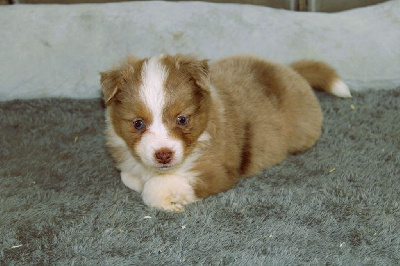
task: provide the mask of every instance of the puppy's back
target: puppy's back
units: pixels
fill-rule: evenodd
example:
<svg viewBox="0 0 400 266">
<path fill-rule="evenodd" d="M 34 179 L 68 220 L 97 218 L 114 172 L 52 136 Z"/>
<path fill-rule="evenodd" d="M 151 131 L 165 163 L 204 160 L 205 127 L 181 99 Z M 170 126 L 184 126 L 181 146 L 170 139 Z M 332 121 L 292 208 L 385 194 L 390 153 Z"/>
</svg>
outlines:
<svg viewBox="0 0 400 266">
<path fill-rule="evenodd" d="M 220 94 L 225 106 L 227 121 L 232 124 L 231 128 L 236 131 L 236 136 L 243 141 L 241 173 L 245 176 L 256 174 L 261 170 L 281 162 L 288 154 L 303 151 L 313 146 L 320 135 L 322 120 L 322 111 L 308 81 L 290 67 L 247 56 L 237 56 L 217 61 L 210 65 L 211 81 L 215 88 Z M 243 162 L 247 162 L 244 166 Z"/>
</svg>

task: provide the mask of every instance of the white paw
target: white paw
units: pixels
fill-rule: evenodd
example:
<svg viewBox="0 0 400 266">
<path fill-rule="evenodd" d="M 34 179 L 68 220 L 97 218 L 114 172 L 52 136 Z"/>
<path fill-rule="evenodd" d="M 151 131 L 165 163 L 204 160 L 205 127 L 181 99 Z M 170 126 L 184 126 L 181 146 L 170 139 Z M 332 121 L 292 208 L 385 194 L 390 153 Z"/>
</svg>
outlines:
<svg viewBox="0 0 400 266">
<path fill-rule="evenodd" d="M 197 200 L 194 194 L 193 188 L 189 183 L 187 179 L 181 176 L 167 175 L 158 176 L 151 179 L 145 183 L 142 193 L 143 200 L 146 205 L 169 211 L 179 212 L 184 211 L 185 205 L 193 202 Z"/>
<path fill-rule="evenodd" d="M 121 179 L 124 184 L 129 188 L 138 192 L 141 192 L 143 189 L 144 183 L 140 177 L 132 175 L 126 172 L 121 172 Z"/>
</svg>

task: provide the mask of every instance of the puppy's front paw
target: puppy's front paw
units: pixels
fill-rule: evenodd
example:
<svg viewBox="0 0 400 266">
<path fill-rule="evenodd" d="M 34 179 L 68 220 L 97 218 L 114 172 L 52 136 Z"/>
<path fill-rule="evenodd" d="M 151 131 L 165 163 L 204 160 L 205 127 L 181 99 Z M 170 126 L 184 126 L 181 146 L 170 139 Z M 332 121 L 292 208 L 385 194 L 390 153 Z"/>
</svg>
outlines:
<svg viewBox="0 0 400 266">
<path fill-rule="evenodd" d="M 154 177 L 146 182 L 143 189 L 142 195 L 144 203 L 149 206 L 154 207 L 168 211 L 180 212 L 184 210 L 184 206 L 197 200 L 194 194 L 193 189 L 189 182 L 186 178 L 180 176 L 168 175 Z"/>
</svg>

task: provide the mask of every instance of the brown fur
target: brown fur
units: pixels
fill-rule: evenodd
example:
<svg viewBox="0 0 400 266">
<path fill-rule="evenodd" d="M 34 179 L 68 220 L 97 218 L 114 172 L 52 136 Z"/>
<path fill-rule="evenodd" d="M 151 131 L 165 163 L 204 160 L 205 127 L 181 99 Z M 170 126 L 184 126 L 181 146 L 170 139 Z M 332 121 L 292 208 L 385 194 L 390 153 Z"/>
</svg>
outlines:
<svg viewBox="0 0 400 266">
<path fill-rule="evenodd" d="M 307 80 L 311 87 L 315 89 L 330 92 L 334 81 L 340 79 L 335 70 L 323 62 L 311 60 L 302 60 L 292 64 L 291 67 L 295 70 Z"/>
<path fill-rule="evenodd" d="M 162 63 L 169 71 L 164 86 L 168 96 L 163 116 L 172 135 L 186 143 L 188 155 L 199 142 L 195 142 L 205 130 L 211 137 L 210 143 L 201 146 L 202 154 L 197 160 L 192 170 L 200 174 L 193 186 L 197 198 L 204 198 L 230 188 L 241 178 L 256 174 L 261 170 L 277 164 L 290 154 L 303 151 L 314 145 L 321 133 L 322 113 L 318 102 L 310 86 L 329 92 L 334 81 L 338 79 L 336 72 L 324 63 L 312 61 L 302 61 L 294 64 L 290 67 L 247 56 L 238 56 L 220 60 L 210 64 L 205 60 L 198 60 L 194 57 L 181 55 L 162 57 Z M 118 135 L 124 139 L 129 147 L 133 147 L 142 133 L 132 128 L 132 120 L 139 117 L 145 120 L 150 119 L 151 115 L 146 113 L 143 105 L 135 94 L 141 81 L 140 70 L 144 61 L 130 57 L 118 68 L 102 73 L 102 86 L 105 100 L 110 111 L 111 120 Z M 177 126 L 174 119 L 181 114 L 189 117 L 189 124 L 181 127 Z M 114 157 L 118 157 L 118 151 L 113 151 Z"/>
<path fill-rule="evenodd" d="M 305 150 L 314 145 L 320 134 L 322 115 L 318 102 L 306 80 L 290 68 L 250 57 L 243 57 L 239 56 L 218 61 L 210 65 L 211 82 L 219 94 L 224 105 L 225 111 L 224 122 L 219 117 L 211 116 L 210 125 L 216 128 L 212 137 L 213 142 L 210 146 L 206 156 L 202 157 L 197 166 L 197 170 L 202 173 L 196 186 L 196 194 L 200 197 L 205 197 L 231 187 L 242 177 L 254 175 L 261 170 L 280 163 L 288 154 Z"/>
</svg>

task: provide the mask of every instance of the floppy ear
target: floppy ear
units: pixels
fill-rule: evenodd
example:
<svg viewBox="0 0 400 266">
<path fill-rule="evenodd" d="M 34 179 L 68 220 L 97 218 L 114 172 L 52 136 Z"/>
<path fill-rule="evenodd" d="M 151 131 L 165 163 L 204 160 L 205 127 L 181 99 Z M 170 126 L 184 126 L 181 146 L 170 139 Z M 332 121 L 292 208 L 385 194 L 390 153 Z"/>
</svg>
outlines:
<svg viewBox="0 0 400 266">
<path fill-rule="evenodd" d="M 101 85 L 105 103 L 107 104 L 113 99 L 114 99 L 120 88 L 118 87 L 122 84 L 120 84 L 120 70 L 108 70 L 110 71 L 102 72 L 100 73 L 101 77 Z"/>
<path fill-rule="evenodd" d="M 189 74 L 196 84 L 203 89 L 209 91 L 210 80 L 208 60 L 198 60 L 195 56 L 191 55 L 186 55 L 178 54 L 175 56 L 176 60 L 176 67 L 185 73 Z"/>
<path fill-rule="evenodd" d="M 123 89 L 123 85 L 128 83 L 132 77 L 134 73 L 140 71 L 134 68 L 141 67 L 138 63 L 138 59 L 132 55 L 128 55 L 117 67 L 107 71 L 100 73 L 101 77 L 101 85 L 104 98 L 106 105 L 112 100 L 117 98 L 117 94 Z"/>
</svg>

